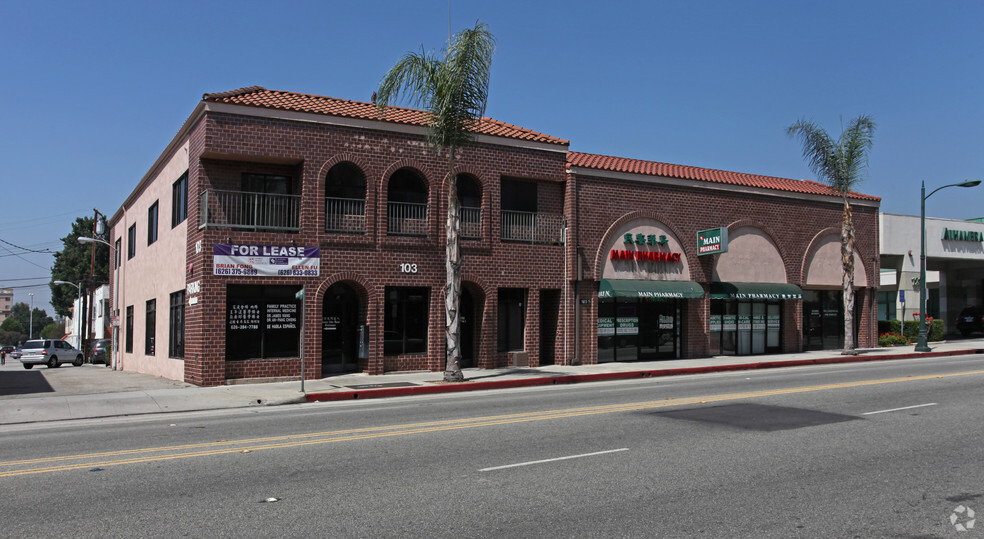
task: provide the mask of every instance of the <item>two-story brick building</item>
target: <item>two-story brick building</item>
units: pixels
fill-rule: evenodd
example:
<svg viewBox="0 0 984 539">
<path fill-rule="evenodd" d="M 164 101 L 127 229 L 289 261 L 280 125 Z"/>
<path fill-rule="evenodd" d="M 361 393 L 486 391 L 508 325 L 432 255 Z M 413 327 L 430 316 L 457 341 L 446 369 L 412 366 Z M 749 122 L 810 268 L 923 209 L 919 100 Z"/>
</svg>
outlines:
<svg viewBox="0 0 984 539">
<path fill-rule="evenodd" d="M 117 366 L 203 385 L 218 385 L 230 380 L 298 377 L 304 357 L 306 379 L 346 371 L 442 370 L 444 365 L 444 222 L 448 176 L 445 157 L 427 144 L 424 113 L 395 107 L 382 118 L 373 104 L 254 87 L 205 96 L 175 137 L 109 222 L 113 255 L 113 306 L 118 312 Z M 838 346 L 840 199 L 815 183 L 569 152 L 568 141 L 490 119 L 482 119 L 475 143 L 459 154 L 455 179 L 462 205 L 463 293 L 462 355 L 465 366 L 490 368 L 521 360 L 532 365 L 760 353 Z M 877 197 L 853 195 L 857 233 L 858 338 L 862 346 L 874 343 L 874 288 L 878 271 Z M 697 232 L 723 228 L 728 252 L 699 254 Z"/>
</svg>

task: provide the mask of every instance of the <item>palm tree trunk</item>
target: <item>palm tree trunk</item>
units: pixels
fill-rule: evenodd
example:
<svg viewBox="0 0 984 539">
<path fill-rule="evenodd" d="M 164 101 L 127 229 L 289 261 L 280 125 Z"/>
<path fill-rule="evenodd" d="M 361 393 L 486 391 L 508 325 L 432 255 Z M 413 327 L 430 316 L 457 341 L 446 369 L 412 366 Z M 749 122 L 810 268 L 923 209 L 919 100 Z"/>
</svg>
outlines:
<svg viewBox="0 0 984 539">
<path fill-rule="evenodd" d="M 854 306 L 855 302 L 854 291 L 854 232 L 851 207 L 845 194 L 844 199 L 844 209 L 842 222 L 841 247 L 843 270 L 844 330 L 844 347 L 842 355 L 857 355 L 854 339 Z"/>
<path fill-rule="evenodd" d="M 454 149 L 449 148 L 449 168 L 448 205 L 446 227 L 446 284 L 445 291 L 446 329 L 446 368 L 444 374 L 444 382 L 460 382 L 465 380 L 460 365 L 461 354 L 460 345 L 460 318 L 459 313 L 461 282 L 460 219 L 460 202 L 458 198 L 454 170 Z"/>
</svg>

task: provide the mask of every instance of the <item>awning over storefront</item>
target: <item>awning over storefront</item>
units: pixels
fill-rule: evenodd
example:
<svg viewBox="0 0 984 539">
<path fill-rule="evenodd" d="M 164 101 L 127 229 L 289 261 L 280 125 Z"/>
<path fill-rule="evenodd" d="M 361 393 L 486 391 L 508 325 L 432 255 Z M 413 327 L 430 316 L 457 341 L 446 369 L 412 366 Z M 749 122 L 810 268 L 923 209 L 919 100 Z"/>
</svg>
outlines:
<svg viewBox="0 0 984 539">
<path fill-rule="evenodd" d="M 666 298 L 670 299 L 679 298 L 704 298 L 704 291 L 699 283 L 692 281 L 671 281 L 602 279 L 600 285 L 598 296 L 600 298 L 628 297 L 635 298 Z"/>
<path fill-rule="evenodd" d="M 728 282 L 711 282 L 710 287 L 710 299 L 717 299 L 773 300 L 803 300 L 802 290 L 799 286 L 787 283 Z"/>
</svg>

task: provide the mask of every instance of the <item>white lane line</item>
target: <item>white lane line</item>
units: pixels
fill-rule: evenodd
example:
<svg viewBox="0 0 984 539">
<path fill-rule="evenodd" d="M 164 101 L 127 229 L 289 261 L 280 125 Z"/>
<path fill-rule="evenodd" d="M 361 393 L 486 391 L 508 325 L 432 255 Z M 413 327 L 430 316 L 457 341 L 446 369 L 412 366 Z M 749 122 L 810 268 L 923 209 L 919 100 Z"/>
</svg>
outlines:
<svg viewBox="0 0 984 539">
<path fill-rule="evenodd" d="M 621 448 L 612 450 L 602 451 L 584 454 L 567 456 L 541 460 L 506 465 L 481 469 L 477 471 L 483 472 L 499 470 L 509 468 L 525 466 L 552 462 L 573 459 L 620 452 L 630 450 L 627 448 Z"/>
<path fill-rule="evenodd" d="M 864 415 L 869 415 L 883 413 L 899 411 L 912 409 L 917 408 L 937 405 L 937 403 L 926 403 L 928 404 L 923 404 L 905 407 L 884 410 L 868 412 L 861 414 Z"/>
</svg>

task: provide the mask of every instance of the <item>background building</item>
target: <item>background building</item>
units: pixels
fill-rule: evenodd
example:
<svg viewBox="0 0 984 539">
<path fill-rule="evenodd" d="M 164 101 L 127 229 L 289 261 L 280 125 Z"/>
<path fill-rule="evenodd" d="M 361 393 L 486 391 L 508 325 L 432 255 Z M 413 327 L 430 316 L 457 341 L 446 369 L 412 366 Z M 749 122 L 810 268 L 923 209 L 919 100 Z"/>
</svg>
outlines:
<svg viewBox="0 0 984 539">
<path fill-rule="evenodd" d="M 92 317 L 93 339 L 101 339 L 112 338 L 111 319 L 112 315 L 111 302 L 111 293 L 108 285 L 101 285 L 94 291 Z M 84 325 L 84 319 L 87 314 L 84 304 L 84 299 L 76 298 L 73 302 L 72 312 L 71 316 L 64 319 L 65 329 L 65 339 L 77 348 L 81 346 L 81 336 Z"/>
<path fill-rule="evenodd" d="M 0 291 L 0 324 L 2 322 L 12 315 L 13 297 L 13 288 L 2 288 Z"/>
<path fill-rule="evenodd" d="M 927 316 L 944 320 L 945 333 L 953 334 L 957 315 L 967 306 L 984 306 L 984 223 L 977 220 L 967 221 L 926 217 Z M 884 274 L 879 294 L 879 319 L 915 320 L 919 316 L 920 294 L 919 278 L 920 270 L 920 216 L 880 214 L 880 226 L 881 264 Z"/>
</svg>

